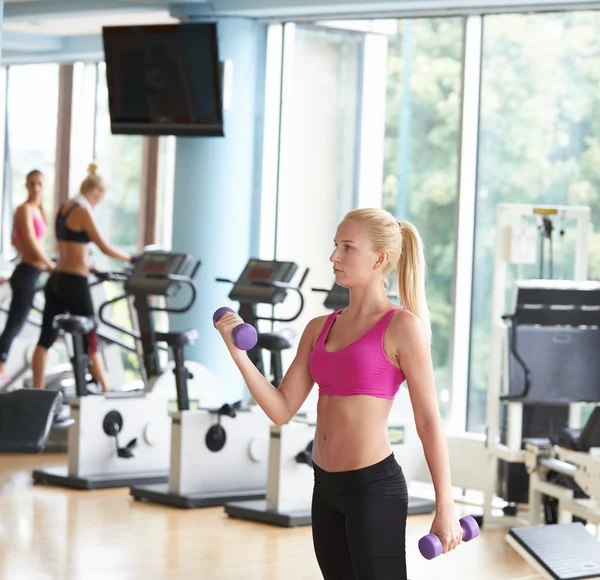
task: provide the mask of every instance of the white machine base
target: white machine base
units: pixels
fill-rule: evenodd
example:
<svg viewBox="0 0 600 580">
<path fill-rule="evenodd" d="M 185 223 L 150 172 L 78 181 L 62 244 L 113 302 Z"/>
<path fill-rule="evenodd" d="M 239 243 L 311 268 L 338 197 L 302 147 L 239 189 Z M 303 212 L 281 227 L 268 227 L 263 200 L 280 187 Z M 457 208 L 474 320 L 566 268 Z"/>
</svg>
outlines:
<svg viewBox="0 0 600 580">
<path fill-rule="evenodd" d="M 310 509 L 305 510 L 291 511 L 285 513 L 267 509 L 267 504 L 266 499 L 255 501 L 244 501 L 228 503 L 225 504 L 225 511 L 228 516 L 243 519 L 285 527 L 294 527 L 298 526 L 311 525 L 311 514 Z M 425 499 L 413 498 L 409 498 L 408 515 L 431 514 L 435 509 L 435 502 Z"/>
<path fill-rule="evenodd" d="M 83 477 L 70 476 L 66 467 L 59 467 L 33 471 L 33 478 L 34 484 L 44 484 L 55 485 L 74 489 L 87 490 L 117 488 L 156 483 L 165 483 L 168 479 L 168 473 L 131 473 Z"/>
<path fill-rule="evenodd" d="M 267 509 L 267 499 L 262 500 L 235 502 L 225 504 L 225 511 L 228 516 L 253 521 L 260 522 L 283 527 L 293 527 L 298 526 L 311 525 L 311 513 L 310 509 L 306 510 L 292 511 L 285 513 Z"/>
<path fill-rule="evenodd" d="M 600 579 L 600 544 L 585 529 L 581 523 L 572 523 L 526 527 L 512 529 L 506 537 L 506 542 L 512 547 L 533 567 L 545 578 L 556 580 L 567 580 Z"/>
<path fill-rule="evenodd" d="M 164 484 L 144 485 L 136 485 L 131 488 L 130 493 L 136 500 L 144 500 L 171 506 L 189 509 L 207 507 L 222 506 L 227 502 L 234 502 L 256 500 L 264 499 L 266 492 L 259 493 L 255 490 L 249 491 L 222 492 L 190 494 L 176 494 L 169 491 L 169 483 Z"/>
</svg>

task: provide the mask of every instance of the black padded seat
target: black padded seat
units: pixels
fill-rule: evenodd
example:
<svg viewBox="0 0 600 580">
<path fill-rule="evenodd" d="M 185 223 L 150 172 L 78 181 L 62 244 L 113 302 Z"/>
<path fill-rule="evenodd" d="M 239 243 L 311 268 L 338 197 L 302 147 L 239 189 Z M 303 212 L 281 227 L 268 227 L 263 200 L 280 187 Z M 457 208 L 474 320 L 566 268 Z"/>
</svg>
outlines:
<svg viewBox="0 0 600 580">
<path fill-rule="evenodd" d="M 258 338 L 257 347 L 272 352 L 279 352 L 291 348 L 292 344 L 288 338 L 281 333 L 275 332 L 270 333 L 262 333 L 258 334 Z"/>
<path fill-rule="evenodd" d="M 69 314 L 61 314 L 54 317 L 53 322 L 53 327 L 58 330 L 72 334 L 77 333 L 88 334 L 96 328 L 96 321 L 92 318 Z"/>
<path fill-rule="evenodd" d="M 194 329 L 181 332 L 177 332 L 155 333 L 156 340 L 159 342 L 164 342 L 171 346 L 182 346 L 194 344 L 198 337 L 198 332 Z"/>
</svg>

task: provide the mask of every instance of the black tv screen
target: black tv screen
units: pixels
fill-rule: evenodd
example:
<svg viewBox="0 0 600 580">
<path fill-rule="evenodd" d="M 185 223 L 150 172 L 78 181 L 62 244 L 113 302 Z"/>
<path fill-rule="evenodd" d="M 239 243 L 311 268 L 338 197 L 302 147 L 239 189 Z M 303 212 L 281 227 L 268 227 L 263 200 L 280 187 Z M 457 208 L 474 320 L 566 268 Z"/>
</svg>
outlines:
<svg viewBox="0 0 600 580">
<path fill-rule="evenodd" d="M 111 125 L 112 134 L 203 136 L 223 136 L 221 70 L 218 51 L 217 23 L 188 23 L 190 24 L 104 27 L 103 35 Z"/>
</svg>

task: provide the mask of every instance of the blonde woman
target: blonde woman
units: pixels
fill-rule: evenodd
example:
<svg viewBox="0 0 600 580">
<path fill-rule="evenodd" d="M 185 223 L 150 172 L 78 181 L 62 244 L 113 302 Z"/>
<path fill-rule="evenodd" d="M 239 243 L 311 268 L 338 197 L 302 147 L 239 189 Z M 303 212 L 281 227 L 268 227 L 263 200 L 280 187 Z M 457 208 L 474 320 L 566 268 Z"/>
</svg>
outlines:
<svg viewBox="0 0 600 580">
<path fill-rule="evenodd" d="M 56 216 L 55 231 L 58 246 L 59 258 L 55 270 L 49 278 L 45 288 L 45 306 L 39 340 L 32 359 L 33 388 L 43 388 L 47 352 L 57 338 L 57 332 L 53 327 L 53 320 L 56 315 L 67 312 L 72 314 L 91 318 L 95 316 L 92 300 L 87 278 L 90 271 L 89 258 L 89 242 L 94 242 L 105 255 L 118 260 L 131 261 L 131 256 L 107 243 L 96 228 L 94 217 L 94 207 L 100 203 L 106 194 L 106 184 L 98 173 L 96 164 L 92 163 L 88 169 L 88 174 L 80 186 L 80 194 L 59 208 Z M 109 389 L 104 370 L 102 358 L 98 352 L 98 335 L 94 330 L 86 336 L 84 344 L 91 363 L 90 373 L 106 393 Z"/>
<path fill-rule="evenodd" d="M 408 501 L 407 485 L 401 467 L 394 458 L 387 434 L 387 422 L 394 398 L 402 382 L 407 381 L 418 433 L 423 445 L 436 493 L 436 512 L 431 531 L 441 539 L 444 553 L 455 548 L 463 537 L 451 493 L 449 458 L 438 409 L 430 349 L 430 325 L 425 293 L 425 262 L 421 239 L 415 227 L 408 222 L 399 222 L 389 213 L 380 209 L 360 209 L 348 213 L 337 228 L 334 250 L 330 258 L 337 283 L 349 289 L 350 300 L 348 308 L 312 320 L 305 329 L 295 358 L 279 388 L 275 389 L 259 372 L 244 352 L 236 348 L 231 339 L 232 328 L 243 321 L 233 312 L 223 316 L 217 326 L 254 399 L 275 424 L 286 424 L 298 411 L 316 382 L 319 386 L 316 432 L 313 447 L 313 458 L 315 477 L 312 506 L 312 532 L 316 557 L 325 580 L 406 580 L 405 536 Z M 403 309 L 387 300 L 385 285 L 395 268 Z"/>
</svg>

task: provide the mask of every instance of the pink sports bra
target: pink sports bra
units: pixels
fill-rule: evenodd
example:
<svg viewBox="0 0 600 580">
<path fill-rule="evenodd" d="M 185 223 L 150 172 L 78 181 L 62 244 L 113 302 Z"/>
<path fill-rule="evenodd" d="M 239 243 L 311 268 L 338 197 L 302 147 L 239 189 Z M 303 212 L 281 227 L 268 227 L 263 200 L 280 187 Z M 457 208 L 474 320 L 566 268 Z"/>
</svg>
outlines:
<svg viewBox="0 0 600 580">
<path fill-rule="evenodd" d="M 330 352 L 325 349 L 325 342 L 332 326 L 341 309 L 333 313 L 328 317 L 309 358 L 309 369 L 313 379 L 319 386 L 319 394 L 339 396 L 368 395 L 379 398 L 393 399 L 405 379 L 402 371 L 393 365 L 385 353 L 383 346 L 383 341 L 386 328 L 395 312 L 402 309 L 397 308 L 389 311 L 367 332 L 350 344 L 338 351 Z"/>
<path fill-rule="evenodd" d="M 45 236 L 47 229 L 47 225 L 42 216 L 38 208 L 30 203 L 30 205 L 32 212 L 34 230 L 37 239 L 41 239 Z M 20 240 L 23 236 L 21 231 L 17 227 L 13 227 L 13 238 L 16 240 Z"/>
</svg>

